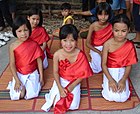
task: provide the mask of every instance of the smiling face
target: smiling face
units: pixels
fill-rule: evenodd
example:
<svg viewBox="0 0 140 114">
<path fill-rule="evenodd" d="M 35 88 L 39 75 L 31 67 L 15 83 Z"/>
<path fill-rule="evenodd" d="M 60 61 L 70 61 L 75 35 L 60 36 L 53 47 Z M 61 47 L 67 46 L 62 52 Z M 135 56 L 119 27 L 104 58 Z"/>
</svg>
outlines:
<svg viewBox="0 0 140 114">
<path fill-rule="evenodd" d="M 72 34 L 68 34 L 66 38 L 61 40 L 61 44 L 63 49 L 64 49 L 64 51 L 69 53 L 70 52 L 74 51 L 75 48 L 77 44 L 77 43 L 76 39 L 75 41 Z"/>
<path fill-rule="evenodd" d="M 32 30 L 33 29 L 38 26 L 39 22 L 40 22 L 40 18 L 39 15 L 31 15 L 33 16 L 28 17 L 28 19 L 31 25 Z"/>
<path fill-rule="evenodd" d="M 125 40 L 127 35 L 129 31 L 128 26 L 124 23 L 115 23 L 113 27 L 113 31 L 114 37 L 116 41 L 124 41 Z"/>
<path fill-rule="evenodd" d="M 16 30 L 16 32 L 17 38 L 21 41 L 23 42 L 27 40 L 29 36 L 29 30 L 25 24 L 21 26 Z"/>
</svg>

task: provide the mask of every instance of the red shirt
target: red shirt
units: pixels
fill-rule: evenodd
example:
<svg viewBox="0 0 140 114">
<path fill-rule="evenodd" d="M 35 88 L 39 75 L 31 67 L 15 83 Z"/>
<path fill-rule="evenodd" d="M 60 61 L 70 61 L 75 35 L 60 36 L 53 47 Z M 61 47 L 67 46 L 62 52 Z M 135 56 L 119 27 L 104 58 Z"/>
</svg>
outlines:
<svg viewBox="0 0 140 114">
<path fill-rule="evenodd" d="M 63 78 L 67 80 L 71 81 L 75 79 L 82 78 L 86 78 L 93 75 L 93 73 L 89 65 L 89 63 L 87 59 L 85 54 L 83 53 L 85 52 L 80 51 L 78 55 L 77 60 L 73 63 L 71 63 L 67 60 L 69 59 L 61 60 L 59 63 L 59 75 Z"/>
<path fill-rule="evenodd" d="M 107 60 L 107 67 L 110 68 L 119 68 L 134 64 L 138 62 L 136 51 L 134 46 L 132 42 L 128 40 L 122 45 L 122 46 L 113 52 L 109 52 Z"/>
<path fill-rule="evenodd" d="M 21 73 L 22 74 L 26 74 L 24 75 L 31 73 L 37 69 L 37 60 L 35 60 L 39 57 L 43 56 L 44 54 L 42 50 L 39 45 L 35 42 L 29 39 L 28 39 L 25 41 L 14 50 L 15 60 L 16 67 L 17 71 Z"/>
</svg>

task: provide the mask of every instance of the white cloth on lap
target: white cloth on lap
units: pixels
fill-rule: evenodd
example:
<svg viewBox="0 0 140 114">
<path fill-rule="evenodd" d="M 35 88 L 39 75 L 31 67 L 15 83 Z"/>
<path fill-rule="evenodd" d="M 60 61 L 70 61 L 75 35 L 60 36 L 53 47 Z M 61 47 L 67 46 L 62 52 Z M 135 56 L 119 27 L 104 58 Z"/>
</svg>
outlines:
<svg viewBox="0 0 140 114">
<path fill-rule="evenodd" d="M 47 102 L 43 105 L 41 109 L 47 112 L 49 111 L 52 105 L 54 105 L 55 107 L 55 105 L 60 99 L 60 95 L 59 90 L 55 81 L 54 80 L 53 85 L 49 93 L 46 93 L 45 97 L 46 101 Z M 78 109 L 80 104 L 80 84 L 78 84 L 73 90 L 72 92 L 74 96 L 73 99 L 73 100 L 69 109 L 74 110 L 74 109 Z M 60 78 L 60 82 L 63 87 L 66 87 L 70 82 L 62 78 Z"/>
<path fill-rule="evenodd" d="M 39 92 L 41 88 L 41 86 L 39 80 L 39 75 L 37 70 L 34 71 L 34 72 L 30 74 L 24 75 L 18 72 L 17 73 L 19 79 L 22 83 L 25 88 L 26 92 L 25 97 L 23 98 L 27 99 L 30 99 L 38 96 Z M 13 77 L 13 80 L 9 82 L 7 89 L 10 89 L 10 96 L 11 100 L 18 100 L 20 99 L 20 95 L 21 91 L 18 92 L 14 90 L 15 84 L 15 80 Z"/>
<path fill-rule="evenodd" d="M 103 81 L 102 88 L 103 86 L 102 95 L 106 100 L 118 102 L 124 102 L 129 98 L 130 94 L 128 79 L 126 81 L 126 87 L 125 91 L 121 92 L 123 93 L 116 92 L 118 93 L 113 92 L 111 89 L 109 90 L 108 80 L 106 76 L 104 74 L 103 77 Z M 118 83 L 120 79 L 122 79 L 123 76 L 125 71 L 125 67 L 121 68 L 108 68 L 108 70 L 110 74 L 117 83 Z"/>
<path fill-rule="evenodd" d="M 92 50 L 90 50 L 91 62 L 89 62 L 90 66 L 92 69 L 94 73 L 98 73 L 102 71 L 101 62 L 101 55 L 100 55 L 96 52 L 95 52 Z M 103 47 L 104 46 L 96 46 L 94 47 L 100 51 L 102 51 Z"/>
<path fill-rule="evenodd" d="M 48 63 L 46 51 L 44 51 L 45 58 L 44 58 L 43 63 L 43 67 L 45 70 L 48 66 Z"/>
</svg>

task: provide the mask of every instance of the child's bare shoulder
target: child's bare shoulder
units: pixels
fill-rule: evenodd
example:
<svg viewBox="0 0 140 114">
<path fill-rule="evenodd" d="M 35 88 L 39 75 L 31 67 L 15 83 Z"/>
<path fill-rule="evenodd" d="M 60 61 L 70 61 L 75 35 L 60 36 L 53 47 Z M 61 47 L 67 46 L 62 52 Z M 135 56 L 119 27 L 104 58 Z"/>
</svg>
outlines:
<svg viewBox="0 0 140 114">
<path fill-rule="evenodd" d="M 9 47 L 10 47 L 10 49 L 14 50 L 16 46 L 16 41 L 15 41 L 11 43 Z"/>
<path fill-rule="evenodd" d="M 93 22 L 90 26 L 89 29 L 89 30 L 96 31 L 97 27 L 98 29 L 99 27 L 98 21 Z"/>
<path fill-rule="evenodd" d="M 97 21 L 93 22 L 90 26 L 92 28 L 93 28 L 98 25 L 98 22 Z"/>
<path fill-rule="evenodd" d="M 15 41 L 11 43 L 9 47 L 12 51 L 13 50 L 17 48 L 20 44 L 18 41 Z"/>
<path fill-rule="evenodd" d="M 105 42 L 104 45 L 105 46 L 109 47 L 112 43 L 113 42 L 113 38 L 111 38 Z"/>
<path fill-rule="evenodd" d="M 57 50 L 54 54 L 54 57 L 59 57 L 62 53 L 62 49 Z"/>
</svg>

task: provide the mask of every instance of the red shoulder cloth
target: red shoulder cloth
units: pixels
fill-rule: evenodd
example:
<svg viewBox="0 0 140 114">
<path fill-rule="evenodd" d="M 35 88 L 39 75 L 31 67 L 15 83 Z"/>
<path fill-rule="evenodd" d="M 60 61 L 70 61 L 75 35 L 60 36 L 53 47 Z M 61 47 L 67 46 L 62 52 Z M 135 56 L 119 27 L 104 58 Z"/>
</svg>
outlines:
<svg viewBox="0 0 140 114">
<path fill-rule="evenodd" d="M 70 81 L 74 79 L 82 78 L 86 78 L 93 75 L 93 73 L 89 65 L 89 63 L 85 54 L 83 53 L 85 52 L 80 51 L 78 55 L 77 60 L 73 63 L 71 63 L 67 60 L 69 59 L 61 60 L 59 63 L 59 75 L 63 78 Z"/>
<path fill-rule="evenodd" d="M 38 44 L 30 39 L 28 39 L 25 41 L 19 46 L 14 50 L 15 60 L 16 67 L 18 72 L 22 73 L 23 74 L 27 74 L 31 73 L 35 70 L 37 69 L 37 63 L 36 59 L 39 57 L 43 56 L 44 54 L 42 50 Z"/>
<path fill-rule="evenodd" d="M 107 67 L 110 68 L 118 68 L 123 67 L 134 64 L 138 62 L 136 51 L 134 46 L 132 42 L 128 40 L 122 45 L 122 46 L 113 52 L 111 52 L 108 54 L 107 63 Z"/>
<path fill-rule="evenodd" d="M 105 42 L 110 38 L 114 37 L 113 36 L 112 30 L 112 26 L 109 22 L 108 26 L 98 31 L 94 31 L 92 35 L 92 40 L 91 44 L 94 46 L 102 46 L 104 43 Z"/>
<path fill-rule="evenodd" d="M 32 32 L 30 38 L 34 41 L 35 41 L 40 45 L 44 43 L 44 42 L 48 42 L 50 39 L 45 29 L 46 28 L 40 27 L 36 27 Z"/>
</svg>

